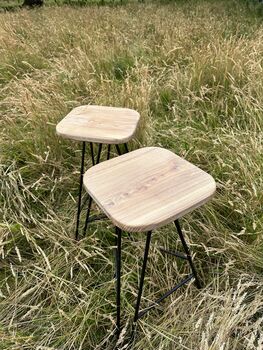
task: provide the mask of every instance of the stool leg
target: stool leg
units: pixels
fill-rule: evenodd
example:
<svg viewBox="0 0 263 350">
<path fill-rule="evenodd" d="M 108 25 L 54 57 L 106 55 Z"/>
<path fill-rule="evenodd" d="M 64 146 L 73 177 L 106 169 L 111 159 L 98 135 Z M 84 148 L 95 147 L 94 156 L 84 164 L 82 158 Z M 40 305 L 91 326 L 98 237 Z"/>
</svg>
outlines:
<svg viewBox="0 0 263 350">
<path fill-rule="evenodd" d="M 122 155 L 120 148 L 118 144 L 115 145 L 115 146 L 119 156 Z M 129 151 L 127 143 L 124 144 L 125 149 L 125 153 L 128 153 Z M 129 239 L 131 240 L 131 236 L 129 232 L 127 232 L 128 234 Z"/>
<path fill-rule="evenodd" d="M 98 154 L 97 155 L 96 163 L 97 165 L 100 161 L 100 159 L 102 148 L 102 144 L 99 144 Z"/>
<path fill-rule="evenodd" d="M 92 201 L 92 197 L 89 197 L 89 200 L 87 212 L 85 222 L 83 233 L 84 237 L 85 236 L 88 224 L 89 217 L 91 209 Z M 99 144 L 99 147 L 97 157 L 96 164 L 98 164 L 100 160 L 101 152 L 102 148 L 102 144 Z M 93 154 L 93 151 L 92 152 Z"/>
<path fill-rule="evenodd" d="M 143 288 L 145 273 L 146 268 L 150 244 L 152 231 L 149 231 L 147 234 L 146 245 L 145 244 L 144 258 L 141 273 L 139 288 L 137 299 L 137 302 L 135 307 L 134 324 L 138 319 L 141 299 Z"/>
<path fill-rule="evenodd" d="M 79 226 L 81 207 L 81 198 L 83 183 L 84 164 L 85 156 L 85 151 L 86 145 L 85 140 L 82 145 L 82 155 L 80 173 L 79 191 L 78 204 L 77 214 L 76 229 L 75 236 L 76 240 L 78 240 Z"/>
<path fill-rule="evenodd" d="M 194 277 L 196 286 L 199 289 L 201 289 L 201 284 L 198 278 L 196 270 L 192 260 L 191 254 L 186 242 L 183 235 L 180 225 L 178 220 L 177 220 L 174 222 L 179 235 L 181 241 L 185 252 Z"/>
<path fill-rule="evenodd" d="M 129 151 L 127 143 L 124 144 L 125 149 L 125 153 L 128 153 Z"/>
<path fill-rule="evenodd" d="M 92 165 L 94 166 L 95 165 L 95 161 L 93 148 L 93 144 L 94 143 L 90 142 L 90 146 L 92 161 Z"/>
<path fill-rule="evenodd" d="M 118 144 L 115 145 L 118 155 L 122 155 L 120 148 Z"/>
<path fill-rule="evenodd" d="M 121 307 L 120 303 L 121 299 L 121 237 L 122 231 L 117 226 L 116 228 L 116 277 L 116 300 L 117 316 L 116 323 L 117 335 L 119 336 L 121 329 Z"/>
<path fill-rule="evenodd" d="M 107 153 L 107 160 L 111 159 L 110 158 L 110 156 L 111 144 L 108 144 Z"/>
<path fill-rule="evenodd" d="M 118 153 L 118 155 L 122 155 L 120 148 L 118 144 L 115 145 L 115 146 Z M 125 153 L 128 153 L 129 151 L 127 143 L 124 143 Z"/>
</svg>

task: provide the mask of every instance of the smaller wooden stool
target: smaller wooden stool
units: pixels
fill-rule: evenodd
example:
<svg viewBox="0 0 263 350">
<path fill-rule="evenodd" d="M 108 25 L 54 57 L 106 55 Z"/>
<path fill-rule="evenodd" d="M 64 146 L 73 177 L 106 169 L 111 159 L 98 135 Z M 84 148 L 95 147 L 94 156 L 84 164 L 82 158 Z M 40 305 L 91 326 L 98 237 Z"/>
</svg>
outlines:
<svg viewBox="0 0 263 350">
<path fill-rule="evenodd" d="M 82 192 L 86 141 L 90 143 L 90 148 L 92 160 L 92 165 L 99 164 L 102 148 L 102 144 L 108 144 L 107 155 L 107 159 L 110 159 L 111 145 L 114 144 L 119 155 L 121 155 L 119 144 L 124 144 L 126 153 L 128 150 L 127 142 L 132 139 L 136 131 L 140 117 L 139 113 L 132 109 L 91 105 L 84 105 L 75 108 L 56 125 L 56 133 L 64 138 L 66 138 L 83 142 L 82 151 L 82 155 L 80 171 L 80 179 L 76 229 L 76 239 L 78 239 L 79 229 L 79 223 L 81 210 L 85 203 L 81 204 L 82 200 L 81 194 Z M 89 220 L 89 216 L 92 203 L 91 196 L 89 200 L 87 212 L 84 229 L 84 234 L 85 234 Z M 93 143 L 99 143 L 97 158 L 95 162 Z"/>
<path fill-rule="evenodd" d="M 180 227 L 178 219 L 184 215 L 207 202 L 214 195 L 216 188 L 215 181 L 211 176 L 194 165 L 165 149 L 154 147 L 147 147 L 129 153 L 94 166 L 84 174 L 84 186 L 89 194 L 116 227 L 116 244 L 117 248 L 116 261 L 116 273 L 117 331 L 120 332 L 121 326 L 120 309 L 121 271 L 121 240 L 122 230 L 133 233 L 147 231 L 146 243 L 134 318 L 134 323 L 152 308 L 194 277 L 197 288 L 200 288 L 200 283 L 187 245 Z M 184 249 L 184 253 L 163 251 L 188 261 L 192 272 L 189 276 L 144 310 L 140 311 L 140 304 L 152 231 L 170 222 L 174 222 Z"/>
</svg>

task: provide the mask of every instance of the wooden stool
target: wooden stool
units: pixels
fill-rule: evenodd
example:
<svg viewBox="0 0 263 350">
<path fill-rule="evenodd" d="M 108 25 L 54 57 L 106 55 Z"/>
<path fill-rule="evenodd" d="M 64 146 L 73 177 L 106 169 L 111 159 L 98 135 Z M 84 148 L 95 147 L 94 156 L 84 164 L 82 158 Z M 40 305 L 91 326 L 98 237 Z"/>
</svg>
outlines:
<svg viewBox="0 0 263 350">
<path fill-rule="evenodd" d="M 116 227 L 116 240 L 117 252 L 116 256 L 117 306 L 117 331 L 120 332 L 121 323 L 120 316 L 121 237 L 122 230 L 130 232 L 136 232 L 147 231 L 146 243 L 137 300 L 135 308 L 134 322 L 141 318 L 144 314 L 194 277 L 197 288 L 200 288 L 200 283 L 187 245 L 180 227 L 178 219 L 187 213 L 207 202 L 214 195 L 216 188 L 215 181 L 211 176 L 194 165 L 165 149 L 154 147 L 147 147 L 129 153 L 102 163 L 91 168 L 84 174 L 84 186 L 89 194 L 103 211 L 111 220 Z M 165 251 L 164 252 L 178 257 L 187 260 L 190 266 L 192 273 L 185 279 L 144 310 L 139 311 L 146 267 L 152 231 L 170 222 L 174 222 L 184 249 L 184 253 Z"/>
<path fill-rule="evenodd" d="M 82 155 L 80 171 L 80 179 L 76 229 L 76 239 L 78 239 L 79 231 L 79 223 L 81 210 L 85 203 L 81 204 L 82 198 L 81 196 L 83 183 L 84 163 L 86 142 L 90 142 L 90 147 L 92 159 L 92 165 L 99 164 L 102 147 L 102 144 L 108 144 L 107 155 L 108 160 L 110 157 L 111 145 L 114 144 L 119 155 L 121 155 L 119 144 L 124 144 L 126 153 L 128 150 L 127 142 L 131 140 L 135 133 L 140 117 L 139 113 L 132 109 L 111 107 L 88 105 L 83 105 L 75 108 L 57 124 L 56 129 L 57 134 L 63 137 L 83 142 L 82 151 Z M 92 202 L 92 198 L 90 196 L 89 200 L 87 213 L 85 222 L 84 233 L 85 234 L 89 220 L 89 216 Z M 93 147 L 93 143 L 99 143 L 97 158 L 95 163 Z"/>
</svg>

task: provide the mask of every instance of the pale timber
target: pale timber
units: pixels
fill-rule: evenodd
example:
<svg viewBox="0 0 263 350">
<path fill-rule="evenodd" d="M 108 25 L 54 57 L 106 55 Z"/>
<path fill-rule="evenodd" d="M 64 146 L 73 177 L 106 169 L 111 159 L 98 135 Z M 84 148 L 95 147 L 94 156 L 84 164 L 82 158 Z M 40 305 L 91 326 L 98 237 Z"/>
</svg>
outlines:
<svg viewBox="0 0 263 350">
<path fill-rule="evenodd" d="M 136 131 L 140 117 L 139 113 L 133 109 L 113 107 L 90 105 L 84 105 L 75 108 L 57 124 L 56 129 L 57 134 L 65 138 L 81 141 L 87 141 L 96 143 L 115 144 L 125 143 L 132 139 Z"/>
<path fill-rule="evenodd" d="M 131 232 L 150 231 L 158 228 L 181 217 L 187 213 L 207 202 L 214 194 L 216 189 L 216 185 L 214 179 L 204 171 L 168 150 L 156 147 L 145 147 L 101 163 L 89 169 L 84 175 L 84 185 L 87 191 L 103 211 L 112 221 L 115 225 L 124 230 Z"/>
</svg>

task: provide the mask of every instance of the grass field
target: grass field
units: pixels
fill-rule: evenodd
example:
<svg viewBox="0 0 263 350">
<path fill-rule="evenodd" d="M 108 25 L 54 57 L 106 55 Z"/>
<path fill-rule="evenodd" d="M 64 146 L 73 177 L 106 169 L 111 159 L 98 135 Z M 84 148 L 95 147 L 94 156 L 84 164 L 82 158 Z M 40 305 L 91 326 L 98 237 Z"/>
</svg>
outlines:
<svg viewBox="0 0 263 350">
<path fill-rule="evenodd" d="M 72 108 L 81 104 L 101 104 L 134 108 L 141 113 L 142 121 L 132 148 L 149 145 L 166 147 L 210 173 L 217 181 L 217 194 L 209 204 L 186 216 L 182 221 L 204 288 L 199 291 L 192 284 L 181 289 L 139 322 L 137 335 L 133 350 L 238 350 L 263 349 L 263 86 L 263 25 L 259 7 L 233 0 L 201 1 L 146 4 L 134 3 L 114 7 L 92 6 L 83 8 L 53 7 L 0 14 L 0 139 L 1 159 L 0 214 L 0 350 L 113 349 L 110 334 L 114 330 L 115 306 L 113 249 L 115 240 L 113 227 L 106 221 L 90 225 L 88 235 L 78 243 L 74 239 L 74 233 L 81 144 L 57 138 L 54 125 Z M 143 301 L 143 307 L 174 285 L 189 272 L 188 266 L 158 252 L 158 245 L 181 249 L 172 224 L 153 234 Z M 131 241 L 125 234 L 123 246 L 122 308 L 126 324 L 122 335 L 123 343 L 119 349 L 125 349 L 125 339 L 129 334 L 146 234 L 134 234 Z"/>
</svg>

